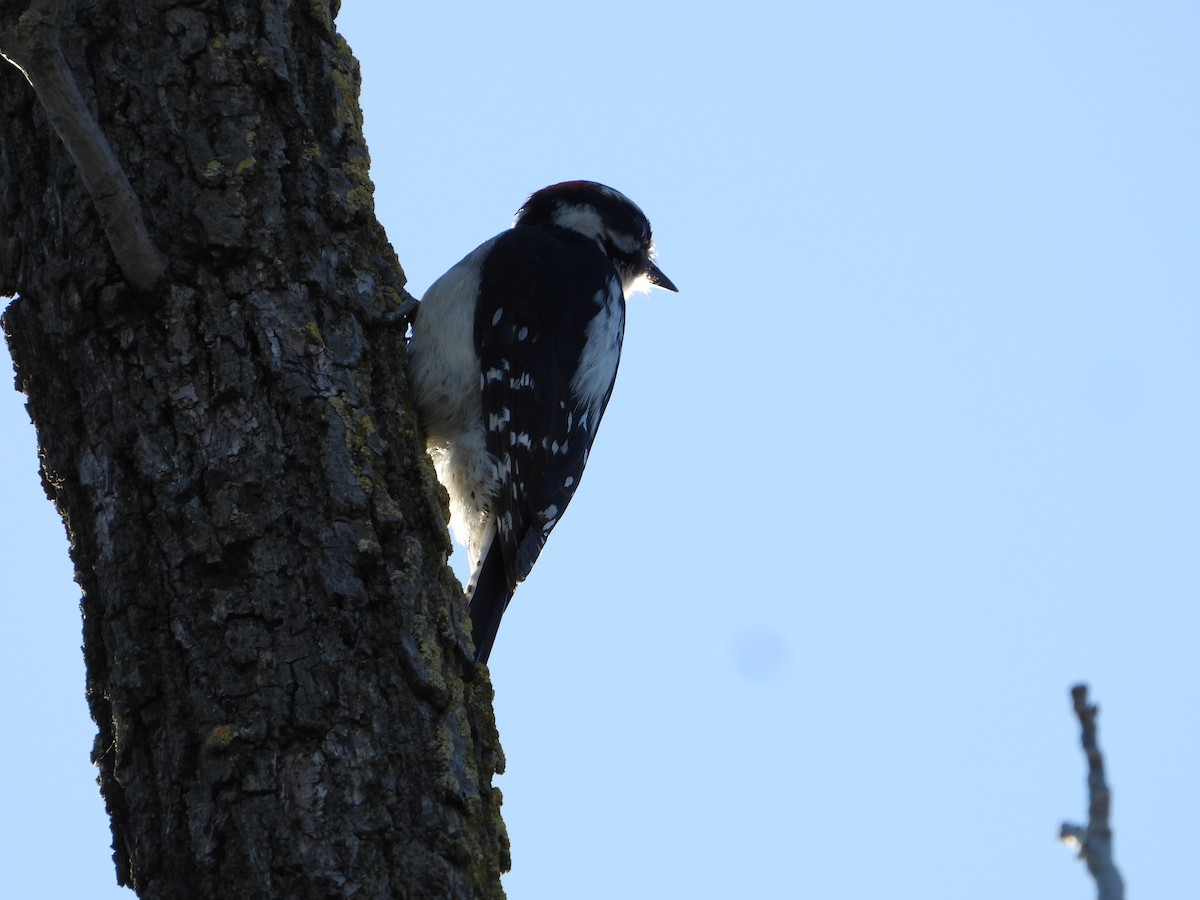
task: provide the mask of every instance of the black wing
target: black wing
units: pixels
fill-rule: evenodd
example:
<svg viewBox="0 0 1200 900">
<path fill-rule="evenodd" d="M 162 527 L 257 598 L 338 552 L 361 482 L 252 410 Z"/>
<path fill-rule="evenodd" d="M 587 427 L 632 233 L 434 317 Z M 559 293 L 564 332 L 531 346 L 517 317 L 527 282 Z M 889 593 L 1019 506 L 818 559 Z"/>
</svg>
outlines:
<svg viewBox="0 0 1200 900">
<path fill-rule="evenodd" d="M 483 564 L 472 603 L 476 647 L 489 647 L 512 591 L 527 575 L 578 486 L 596 429 L 612 389 L 611 378 L 600 402 L 582 409 L 570 386 L 586 342 L 588 326 L 616 291 L 622 326 L 624 313 L 617 274 L 607 257 L 593 241 L 563 228 L 516 228 L 500 236 L 483 266 L 480 298 L 474 328 L 481 361 L 481 380 L 488 450 L 498 460 L 502 487 L 493 507 L 498 529 Z"/>
</svg>

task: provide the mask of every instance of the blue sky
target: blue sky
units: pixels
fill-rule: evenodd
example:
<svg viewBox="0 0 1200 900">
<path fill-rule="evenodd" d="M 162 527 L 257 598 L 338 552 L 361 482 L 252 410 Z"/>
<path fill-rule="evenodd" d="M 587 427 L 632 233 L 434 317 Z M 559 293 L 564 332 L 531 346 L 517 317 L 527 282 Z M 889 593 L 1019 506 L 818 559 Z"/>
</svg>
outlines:
<svg viewBox="0 0 1200 900">
<path fill-rule="evenodd" d="M 1055 838 L 1060 821 L 1085 816 L 1084 763 L 1067 690 L 1078 679 L 1092 684 L 1113 789 L 1117 855 L 1132 895 L 1200 896 L 1194 856 L 1200 572 L 1200 165 L 1200 7 L 1184 3 L 684 3 L 398 5 L 345 1 L 340 24 L 361 62 L 378 212 L 418 294 L 467 251 L 506 226 L 528 192 L 566 178 L 603 180 L 634 198 L 653 221 L 663 268 L 682 290 L 633 298 L 619 382 L 580 492 L 506 616 L 491 663 L 508 773 L 499 779 L 514 852 L 508 895 L 525 900 L 675 897 L 1092 898 L 1092 882 Z M 0 702 L 9 730 L 0 765 L 22 772 L 0 815 L 0 859 L 17 896 L 114 897 L 106 824 L 90 766 L 77 605 L 62 529 L 38 484 L 34 443 L 18 394 L 0 389 L 4 597 L 0 607 Z"/>
</svg>

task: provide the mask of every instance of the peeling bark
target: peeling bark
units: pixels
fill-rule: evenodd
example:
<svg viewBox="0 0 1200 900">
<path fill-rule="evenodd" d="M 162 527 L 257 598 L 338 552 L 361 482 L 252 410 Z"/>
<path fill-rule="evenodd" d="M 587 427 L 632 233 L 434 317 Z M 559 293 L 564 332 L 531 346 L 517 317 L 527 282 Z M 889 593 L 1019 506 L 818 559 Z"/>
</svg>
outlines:
<svg viewBox="0 0 1200 900">
<path fill-rule="evenodd" d="M 93 753 L 112 823 L 117 877 L 144 897 L 498 897 L 509 854 L 492 775 L 503 768 L 486 672 L 472 667 L 462 592 L 444 563 L 448 547 L 441 496 L 417 440 L 404 372 L 404 275 L 375 217 L 358 101 L 358 68 L 326 4 L 84 0 L 64 6 L 58 36 L 65 67 L 143 215 L 147 243 L 170 262 L 159 280 L 132 271 L 106 216 L 129 228 L 128 212 L 106 211 L 20 70 L 0 65 L 0 222 L 0 294 L 16 294 L 3 324 L 39 439 L 45 488 L 66 522 L 82 598 L 89 704 L 99 729 Z M 0 0 L 0 44 L 7 51 L 26 4 Z"/>
</svg>

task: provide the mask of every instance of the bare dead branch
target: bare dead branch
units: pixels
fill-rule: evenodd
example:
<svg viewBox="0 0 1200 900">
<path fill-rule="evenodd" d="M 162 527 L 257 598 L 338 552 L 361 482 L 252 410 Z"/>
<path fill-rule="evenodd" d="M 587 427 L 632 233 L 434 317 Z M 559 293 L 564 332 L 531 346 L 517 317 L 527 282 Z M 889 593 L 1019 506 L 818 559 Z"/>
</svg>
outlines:
<svg viewBox="0 0 1200 900">
<path fill-rule="evenodd" d="M 139 289 L 149 290 L 166 270 L 167 259 L 151 240 L 143 218 L 138 198 L 103 132 L 87 107 L 62 54 L 59 42 L 59 0 L 32 0 L 31 6 L 14 27 L 0 36 L 0 54 L 24 73 L 47 112 L 49 119 L 77 166 L 96 207 L 110 245 L 125 276 Z"/>
<path fill-rule="evenodd" d="M 1088 703 L 1088 686 L 1080 683 L 1071 689 L 1074 709 L 1082 728 L 1081 742 L 1088 761 L 1089 817 L 1086 827 L 1063 822 L 1060 831 L 1060 840 L 1078 849 L 1080 858 L 1084 860 L 1097 885 L 1098 900 L 1124 900 L 1124 884 L 1113 858 L 1113 836 L 1110 824 L 1111 793 L 1105 778 L 1103 757 L 1098 745 L 1096 719 L 1098 707 Z"/>
</svg>

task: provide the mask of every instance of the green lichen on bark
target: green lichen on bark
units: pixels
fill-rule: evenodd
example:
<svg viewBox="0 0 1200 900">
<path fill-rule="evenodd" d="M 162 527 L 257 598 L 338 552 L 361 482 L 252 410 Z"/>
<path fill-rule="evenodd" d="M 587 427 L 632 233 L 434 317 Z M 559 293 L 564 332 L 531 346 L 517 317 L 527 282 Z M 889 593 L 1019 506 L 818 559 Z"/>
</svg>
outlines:
<svg viewBox="0 0 1200 900">
<path fill-rule="evenodd" d="M 102 0 L 68 7 L 63 47 L 144 207 L 150 229 L 171 263 L 150 304 L 125 279 L 78 175 L 15 70 L 0 72 L 0 111 L 8 129 L 0 147 L 0 291 L 20 294 L 4 318 L 21 385 L 40 436 L 46 489 L 67 521 L 82 597 L 89 703 L 98 728 L 94 754 L 112 821 L 118 877 L 145 897 L 498 897 L 509 854 L 493 776 L 503 768 L 486 672 L 471 663 L 465 602 L 449 568 L 444 496 L 419 443 L 405 376 L 404 274 L 377 220 L 358 102 L 359 70 L 323 2 L 294 6 L 233 0 L 217 9 L 152 0 Z M 15 23 L 16 10 L 0 0 L 0 30 Z"/>
</svg>

